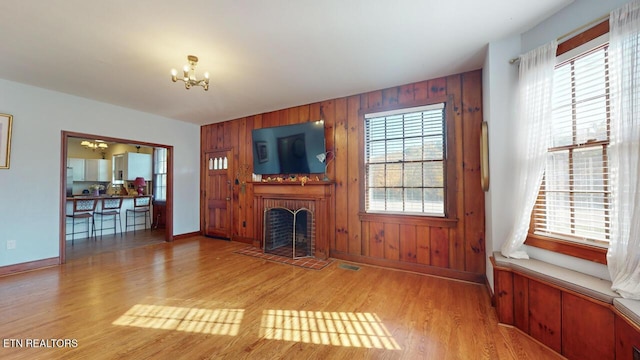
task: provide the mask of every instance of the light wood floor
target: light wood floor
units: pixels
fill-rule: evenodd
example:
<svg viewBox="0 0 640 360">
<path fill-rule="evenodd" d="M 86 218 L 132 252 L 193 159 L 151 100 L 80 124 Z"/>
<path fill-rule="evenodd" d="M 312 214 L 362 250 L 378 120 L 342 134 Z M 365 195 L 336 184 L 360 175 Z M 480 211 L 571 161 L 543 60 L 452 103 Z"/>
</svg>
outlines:
<svg viewBox="0 0 640 360">
<path fill-rule="evenodd" d="M 121 235 L 119 232 L 115 235 L 105 231 L 101 239 L 98 231 L 97 239 L 91 238 L 87 238 L 75 239 L 72 246 L 71 240 L 66 242 L 66 262 L 99 254 L 149 245 L 161 243 L 165 241 L 165 229 L 147 229 L 126 232 Z"/>
<path fill-rule="evenodd" d="M 557 359 L 562 358 L 512 328 L 499 326 L 485 288 L 480 285 L 361 265 L 358 271 L 343 269 L 344 263 L 337 260 L 321 271 L 303 269 L 233 253 L 248 245 L 200 237 L 104 253 L 71 261 L 64 265 L 0 278 L 0 359 L 370 359 Z M 35 348 L 31 339 L 38 339 L 37 344 L 51 346 Z M 65 339 L 70 347 L 50 347 L 64 344 Z"/>
</svg>

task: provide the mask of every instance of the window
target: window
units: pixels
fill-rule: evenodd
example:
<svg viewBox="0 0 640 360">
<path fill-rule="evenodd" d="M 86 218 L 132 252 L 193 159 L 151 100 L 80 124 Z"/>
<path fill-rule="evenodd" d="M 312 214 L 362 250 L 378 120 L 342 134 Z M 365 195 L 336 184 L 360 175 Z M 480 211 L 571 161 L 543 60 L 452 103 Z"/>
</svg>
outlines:
<svg viewBox="0 0 640 360">
<path fill-rule="evenodd" d="M 153 177 L 154 195 L 154 201 L 166 201 L 167 185 L 167 148 L 154 148 L 154 173 Z"/>
<path fill-rule="evenodd" d="M 551 144 L 547 154 L 547 163 L 542 186 L 533 212 L 532 221 L 534 234 L 595 245 L 606 246 L 609 239 L 609 212 L 610 196 L 608 184 L 609 172 L 607 157 L 609 138 L 609 114 L 608 47 L 606 42 L 577 55 L 570 54 L 568 60 L 560 60 L 556 68 L 554 78 Z M 596 39 L 596 43 L 602 43 L 603 39 Z"/>
<path fill-rule="evenodd" d="M 365 114 L 365 211 L 369 213 L 396 213 L 425 215 L 445 217 L 445 173 L 445 102 L 431 105 Z"/>
</svg>

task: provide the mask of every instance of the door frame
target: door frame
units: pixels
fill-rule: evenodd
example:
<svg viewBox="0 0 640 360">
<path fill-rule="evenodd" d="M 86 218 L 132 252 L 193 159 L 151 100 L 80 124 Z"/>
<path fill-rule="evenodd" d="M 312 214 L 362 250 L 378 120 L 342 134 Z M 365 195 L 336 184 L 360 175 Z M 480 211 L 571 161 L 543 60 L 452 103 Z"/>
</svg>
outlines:
<svg viewBox="0 0 640 360">
<path fill-rule="evenodd" d="M 63 130 L 61 133 L 60 180 L 60 188 L 59 227 L 60 231 L 59 236 L 59 246 L 60 250 L 59 260 L 59 264 L 65 264 L 66 240 L 66 205 L 67 201 L 66 190 L 68 142 L 69 138 L 98 138 L 108 142 L 113 142 L 167 149 L 167 180 L 165 242 L 170 242 L 174 240 L 173 231 L 173 166 L 174 162 L 173 155 L 173 146 L 134 140 L 110 137 L 99 135 L 67 131 Z"/>
<path fill-rule="evenodd" d="M 229 210 L 229 235 L 228 240 L 231 241 L 233 240 L 234 209 L 233 208 L 235 200 L 234 197 L 234 183 L 235 179 L 234 175 L 235 163 L 233 156 L 234 152 L 232 147 L 227 148 L 205 150 L 201 151 L 201 161 L 200 172 L 201 176 L 200 181 L 200 215 L 200 232 L 204 237 L 206 233 L 207 211 L 207 199 L 206 195 L 208 171 L 208 163 L 207 154 L 212 153 L 226 153 L 228 160 L 228 166 L 227 171 L 228 175 L 230 193 L 229 195 L 230 199 L 228 206 Z"/>
</svg>

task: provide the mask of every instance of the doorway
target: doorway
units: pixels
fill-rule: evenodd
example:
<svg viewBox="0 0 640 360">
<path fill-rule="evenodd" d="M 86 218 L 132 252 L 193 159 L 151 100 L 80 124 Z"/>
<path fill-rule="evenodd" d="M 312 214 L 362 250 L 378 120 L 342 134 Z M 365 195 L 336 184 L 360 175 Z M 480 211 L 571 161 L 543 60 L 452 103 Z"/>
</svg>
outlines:
<svg viewBox="0 0 640 360">
<path fill-rule="evenodd" d="M 60 223 L 59 243 L 60 247 L 60 264 L 65 263 L 69 254 L 73 259 L 82 256 L 88 256 L 94 253 L 103 252 L 110 247 L 115 250 L 126 247 L 141 246 L 160 241 L 173 241 L 173 146 L 126 139 L 106 137 L 98 135 L 63 131 L 62 136 L 61 154 Z M 137 231 L 135 235 L 125 232 L 122 237 L 118 234 L 114 236 L 113 231 L 108 236 L 105 232 L 102 239 L 88 241 L 84 246 L 75 241 L 79 246 L 74 248 L 72 253 L 67 247 L 67 227 L 66 220 L 68 193 L 68 179 L 72 177 L 73 169 L 68 169 L 67 159 L 72 155 L 77 154 L 76 143 L 89 139 L 95 139 L 113 147 L 111 151 L 104 151 L 110 146 L 93 147 L 101 153 L 87 155 L 91 157 L 106 160 L 115 154 L 114 150 L 119 152 L 134 148 L 136 153 L 145 150 L 154 154 L 159 153 L 166 157 L 163 159 L 166 170 L 162 184 L 166 197 L 158 209 L 162 208 L 162 222 L 165 229 L 153 229 L 144 233 Z M 119 191 L 123 191 L 121 186 L 126 185 L 115 181 L 116 177 L 112 165 L 109 169 L 109 187 L 112 195 L 116 185 Z M 77 194 L 80 189 L 73 185 L 71 191 Z M 92 151 L 91 147 L 87 146 L 87 151 Z M 160 217 L 152 219 L 152 223 L 156 221 Z M 153 149 L 160 149 L 164 151 L 157 152 Z M 86 186 L 85 182 L 81 183 L 81 187 Z M 154 162 L 154 169 L 158 162 Z M 155 177 L 155 168 L 152 173 Z"/>
</svg>

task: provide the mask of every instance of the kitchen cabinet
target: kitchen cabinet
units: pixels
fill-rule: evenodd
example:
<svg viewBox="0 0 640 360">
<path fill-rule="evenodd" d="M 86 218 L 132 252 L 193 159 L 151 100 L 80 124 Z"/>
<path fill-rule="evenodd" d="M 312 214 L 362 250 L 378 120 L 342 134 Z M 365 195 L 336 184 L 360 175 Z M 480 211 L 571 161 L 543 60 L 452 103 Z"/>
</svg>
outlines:
<svg viewBox="0 0 640 360">
<path fill-rule="evenodd" d="M 111 180 L 110 161 L 105 159 L 86 159 L 84 167 L 84 181 L 110 182 Z"/>
<path fill-rule="evenodd" d="M 85 179 L 85 159 L 79 158 L 68 158 L 67 161 L 67 167 L 71 167 L 73 169 L 72 171 L 73 177 L 73 181 L 84 181 Z"/>
<path fill-rule="evenodd" d="M 148 181 L 152 180 L 152 155 L 143 153 L 134 153 L 126 152 L 128 153 L 114 155 L 113 157 L 115 172 L 115 180 L 125 180 L 132 181 L 138 177 L 142 177 Z"/>
</svg>

